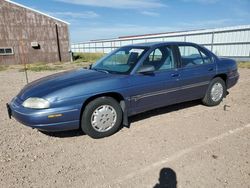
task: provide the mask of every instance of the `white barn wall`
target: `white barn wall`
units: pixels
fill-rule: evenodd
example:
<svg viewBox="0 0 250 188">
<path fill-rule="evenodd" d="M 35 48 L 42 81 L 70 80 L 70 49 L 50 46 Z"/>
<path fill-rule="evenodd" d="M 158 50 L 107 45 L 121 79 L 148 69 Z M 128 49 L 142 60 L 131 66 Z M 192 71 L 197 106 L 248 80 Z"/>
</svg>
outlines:
<svg viewBox="0 0 250 188">
<path fill-rule="evenodd" d="M 164 37 L 163 40 L 166 41 L 176 41 L 181 42 L 185 41 L 185 37 L 183 36 L 179 36 L 181 37 Z"/>
<path fill-rule="evenodd" d="M 210 29 L 192 31 L 180 32 L 175 32 L 158 34 L 131 36 L 114 39 L 93 41 L 84 42 L 80 43 L 72 44 L 72 52 L 82 52 L 97 53 L 95 52 L 104 53 L 108 53 L 115 49 L 126 45 L 150 42 L 176 41 L 193 42 L 204 46 L 219 56 L 225 57 L 246 58 L 250 58 L 250 25 L 245 25 L 243 26 L 228 27 L 224 28 Z"/>
</svg>

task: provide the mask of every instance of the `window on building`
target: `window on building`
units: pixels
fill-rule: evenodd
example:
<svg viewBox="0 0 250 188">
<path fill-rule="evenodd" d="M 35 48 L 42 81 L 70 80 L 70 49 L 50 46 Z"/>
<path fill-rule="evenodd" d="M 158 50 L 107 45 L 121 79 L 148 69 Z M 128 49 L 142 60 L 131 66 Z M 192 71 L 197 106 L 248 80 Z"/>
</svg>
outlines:
<svg viewBox="0 0 250 188">
<path fill-rule="evenodd" d="M 9 47 L 7 48 L 6 48 L 0 47 L 0 55 L 13 55 L 14 54 L 13 50 L 14 49 Z"/>
</svg>

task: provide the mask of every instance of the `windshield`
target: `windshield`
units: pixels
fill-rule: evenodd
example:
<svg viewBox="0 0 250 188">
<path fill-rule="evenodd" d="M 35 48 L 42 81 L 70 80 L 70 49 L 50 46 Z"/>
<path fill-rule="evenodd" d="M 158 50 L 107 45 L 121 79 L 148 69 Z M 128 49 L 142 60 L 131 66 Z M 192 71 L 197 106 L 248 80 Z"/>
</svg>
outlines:
<svg viewBox="0 0 250 188">
<path fill-rule="evenodd" d="M 111 53 L 102 59 L 98 62 L 93 65 L 91 69 L 97 70 L 98 71 L 102 71 L 111 73 L 128 74 L 133 68 L 142 56 L 146 51 L 146 48 L 141 47 L 127 46 L 128 47 L 123 47 Z"/>
</svg>

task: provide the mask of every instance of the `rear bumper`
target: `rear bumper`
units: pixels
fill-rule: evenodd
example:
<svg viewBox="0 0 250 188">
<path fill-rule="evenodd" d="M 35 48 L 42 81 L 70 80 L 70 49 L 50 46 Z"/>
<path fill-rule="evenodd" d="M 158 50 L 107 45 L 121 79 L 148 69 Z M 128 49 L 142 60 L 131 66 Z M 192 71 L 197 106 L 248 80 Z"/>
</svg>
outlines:
<svg viewBox="0 0 250 188">
<path fill-rule="evenodd" d="M 8 114 L 10 118 L 12 117 L 15 119 L 19 122 L 29 127 L 38 129 L 40 130 L 49 132 L 62 131 L 70 130 L 79 129 L 80 120 L 80 109 L 76 106 L 63 107 L 39 110 L 31 109 L 24 108 L 23 106 L 18 103 L 18 99 L 14 98 L 11 102 L 11 103 L 6 105 L 7 107 Z"/>
</svg>

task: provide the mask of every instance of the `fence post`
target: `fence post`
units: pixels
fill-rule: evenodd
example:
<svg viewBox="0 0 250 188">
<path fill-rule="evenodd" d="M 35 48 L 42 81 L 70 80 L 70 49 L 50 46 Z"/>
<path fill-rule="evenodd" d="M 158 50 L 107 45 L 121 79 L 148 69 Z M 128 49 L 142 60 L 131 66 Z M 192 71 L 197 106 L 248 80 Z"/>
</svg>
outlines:
<svg viewBox="0 0 250 188">
<path fill-rule="evenodd" d="M 213 52 L 214 38 L 214 32 L 212 32 L 212 36 L 211 47 L 211 51 Z"/>
</svg>

